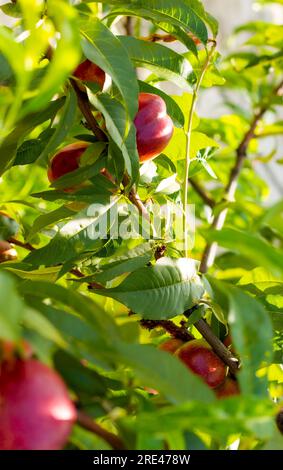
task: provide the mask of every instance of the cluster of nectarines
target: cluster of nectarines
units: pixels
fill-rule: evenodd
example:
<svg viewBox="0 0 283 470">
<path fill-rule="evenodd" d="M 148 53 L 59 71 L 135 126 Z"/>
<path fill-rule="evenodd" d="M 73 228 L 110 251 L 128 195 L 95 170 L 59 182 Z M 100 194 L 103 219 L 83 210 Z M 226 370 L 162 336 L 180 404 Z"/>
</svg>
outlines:
<svg viewBox="0 0 283 470">
<path fill-rule="evenodd" d="M 216 396 L 219 398 L 224 398 L 229 396 L 236 395 L 240 393 L 237 381 L 227 376 L 227 368 L 223 362 L 215 353 L 208 344 L 203 340 L 193 340 L 185 342 L 179 339 L 173 338 L 166 341 L 159 346 L 159 349 L 175 355 L 177 357 L 187 366 L 190 371 L 202 378 L 205 383 L 211 388 L 215 390 Z"/>
<path fill-rule="evenodd" d="M 167 114 L 166 109 L 166 105 L 163 99 L 157 95 L 148 93 L 139 93 L 139 106 L 137 114 L 134 120 L 136 131 L 137 146 L 140 162 L 143 162 L 154 158 L 160 154 L 165 148 L 169 142 L 173 134 L 174 125 L 171 119 Z M 56 154 L 51 160 L 48 172 L 48 177 L 51 183 L 62 176 L 79 168 L 80 164 L 80 159 L 84 152 L 88 148 L 88 144 L 84 142 L 78 142 L 65 147 Z M 73 75 L 81 82 L 90 82 L 98 84 L 101 90 L 105 82 L 105 75 L 104 71 L 87 59 L 78 66 Z"/>
</svg>

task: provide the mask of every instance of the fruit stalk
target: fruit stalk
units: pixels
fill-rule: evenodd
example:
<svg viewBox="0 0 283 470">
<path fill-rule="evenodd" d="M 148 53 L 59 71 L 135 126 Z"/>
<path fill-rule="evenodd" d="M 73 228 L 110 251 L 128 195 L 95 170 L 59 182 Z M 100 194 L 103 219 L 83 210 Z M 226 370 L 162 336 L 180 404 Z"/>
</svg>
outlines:
<svg viewBox="0 0 283 470">
<path fill-rule="evenodd" d="M 77 423 L 83 428 L 102 438 L 106 442 L 111 446 L 113 450 L 126 450 L 124 442 L 116 435 L 110 432 L 103 428 L 98 424 L 90 417 L 81 410 L 77 410 Z"/>
</svg>

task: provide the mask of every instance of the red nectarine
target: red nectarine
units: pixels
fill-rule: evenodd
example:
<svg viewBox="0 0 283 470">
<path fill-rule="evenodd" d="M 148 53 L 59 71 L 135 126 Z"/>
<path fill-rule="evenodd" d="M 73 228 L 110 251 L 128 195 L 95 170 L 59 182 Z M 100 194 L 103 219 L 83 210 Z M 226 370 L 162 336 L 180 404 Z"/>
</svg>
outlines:
<svg viewBox="0 0 283 470">
<path fill-rule="evenodd" d="M 172 338 L 167 340 L 166 341 L 159 345 L 159 349 L 166 352 L 173 354 L 185 343 L 181 340 L 176 338 Z"/>
<path fill-rule="evenodd" d="M 224 398 L 235 395 L 239 395 L 240 394 L 240 390 L 237 381 L 230 378 L 227 378 L 225 381 L 215 392 L 218 398 Z"/>
<path fill-rule="evenodd" d="M 203 378 L 203 379 L 211 388 L 215 388 L 219 386 L 224 382 L 226 375 L 226 366 L 216 354 L 212 350 L 207 343 L 202 340 L 193 340 L 188 342 L 183 346 L 177 350 L 176 354 L 185 365 L 193 372 Z"/>
<path fill-rule="evenodd" d="M 159 96 L 154 94 L 144 93 L 139 93 L 139 109 L 134 121 L 136 129 L 137 145 L 139 156 L 141 162 L 152 159 L 159 155 L 165 148 L 168 144 L 173 134 L 174 127 L 171 119 L 167 114 L 165 101 Z"/>
<path fill-rule="evenodd" d="M 66 444 L 74 422 L 76 418 L 76 410 L 69 397 L 67 388 L 58 374 L 47 366 L 35 360 L 31 359 L 26 361 L 20 360 L 2 363 L 0 371 L 0 450 L 53 450 L 60 449 Z"/>
<path fill-rule="evenodd" d="M 105 72 L 99 67 L 95 64 L 90 61 L 90 60 L 87 59 L 79 65 L 74 72 L 74 76 L 80 80 L 82 81 L 86 81 L 90 82 L 97 83 L 102 90 L 105 82 Z"/>
</svg>

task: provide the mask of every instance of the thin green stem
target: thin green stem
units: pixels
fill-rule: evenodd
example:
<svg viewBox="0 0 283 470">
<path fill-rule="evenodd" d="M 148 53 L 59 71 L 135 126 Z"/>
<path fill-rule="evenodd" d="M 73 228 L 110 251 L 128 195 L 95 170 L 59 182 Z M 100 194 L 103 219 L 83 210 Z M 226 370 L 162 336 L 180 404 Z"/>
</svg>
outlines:
<svg viewBox="0 0 283 470">
<path fill-rule="evenodd" d="M 183 186 L 183 214 L 184 236 L 184 249 L 185 257 L 189 257 L 188 240 L 187 226 L 188 224 L 188 216 L 186 208 L 187 208 L 188 198 L 189 175 L 190 161 L 191 161 L 190 156 L 191 138 L 193 123 L 193 118 L 197 102 L 199 90 L 200 88 L 206 72 L 211 62 L 214 53 L 215 47 L 215 42 L 207 55 L 207 57 L 197 81 L 195 88 L 193 92 L 191 105 L 189 113 L 188 124 L 186 131 L 186 155 L 185 176 Z"/>
</svg>

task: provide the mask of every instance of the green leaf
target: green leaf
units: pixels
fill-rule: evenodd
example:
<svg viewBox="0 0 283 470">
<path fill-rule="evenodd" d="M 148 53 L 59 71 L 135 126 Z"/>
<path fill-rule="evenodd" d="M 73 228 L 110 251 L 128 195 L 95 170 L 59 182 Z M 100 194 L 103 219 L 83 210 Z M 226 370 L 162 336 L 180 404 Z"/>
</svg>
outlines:
<svg viewBox="0 0 283 470">
<path fill-rule="evenodd" d="M 62 190 L 50 191 L 44 191 L 37 193 L 32 194 L 32 197 L 41 198 L 47 201 L 55 201 L 84 202 L 90 204 L 94 202 L 102 203 L 107 203 L 109 200 L 109 192 L 106 188 L 110 182 L 104 177 L 98 174 L 96 178 L 102 177 L 105 183 L 102 187 L 92 186 L 92 185 L 73 192 L 67 192 Z M 76 170 L 76 172 L 79 171 L 78 176 L 81 180 L 82 171 Z M 88 175 L 90 170 L 86 169 L 86 178 Z"/>
<path fill-rule="evenodd" d="M 184 160 L 186 155 L 186 135 L 184 130 L 179 129 L 175 129 L 173 136 L 171 140 L 165 150 L 164 153 L 174 161 L 180 160 Z M 191 134 L 190 157 L 193 159 L 197 158 L 199 151 L 203 149 L 210 148 L 217 148 L 220 146 L 217 142 L 201 132 L 193 131 Z"/>
<path fill-rule="evenodd" d="M 259 378 L 256 373 L 263 363 L 270 363 L 272 358 L 272 339 L 273 335 L 271 322 L 267 313 L 262 304 L 248 294 L 233 286 L 209 277 L 209 281 L 214 289 L 215 299 L 220 305 L 221 301 L 218 291 L 228 300 L 228 322 L 232 332 L 233 343 L 242 363 L 242 367 L 238 375 L 242 392 L 246 394 L 250 394 L 267 395 L 267 386 L 265 378 Z"/>
<path fill-rule="evenodd" d="M 63 348 L 67 348 L 67 344 L 63 338 L 59 330 L 46 318 L 42 314 L 35 310 L 29 308 L 25 310 L 23 318 L 23 325 L 27 328 L 35 331 L 42 336 L 56 344 L 56 346 Z"/>
<path fill-rule="evenodd" d="M 37 139 L 32 139 L 24 141 L 17 150 L 16 157 L 14 161 L 13 166 L 20 165 L 27 165 L 35 162 L 40 156 L 42 152 L 48 145 L 54 133 L 54 129 L 48 128 L 39 135 Z"/>
<path fill-rule="evenodd" d="M 162 258 L 155 266 L 142 268 L 137 270 L 131 274 L 117 287 L 110 289 L 101 289 L 94 292 L 100 295 L 111 297 L 121 302 L 136 313 L 141 314 L 143 318 L 159 320 L 161 319 L 170 318 L 182 313 L 196 303 L 201 297 L 204 292 L 204 290 L 199 278 L 196 273 L 195 264 L 193 260 Z"/>
<path fill-rule="evenodd" d="M 132 2 L 118 1 L 113 0 L 109 3 L 120 6 L 110 13 L 110 15 L 129 15 L 141 17 L 156 22 L 163 22 L 175 25 L 195 35 L 205 44 L 208 38 L 207 31 L 204 21 L 199 15 L 199 12 L 194 9 L 194 7 L 188 6 L 185 1 L 179 0 L 175 0 L 173 5 L 171 0 L 135 0 Z"/>
<path fill-rule="evenodd" d="M 4 55 L 0 54 L 0 84 L 3 85 L 7 84 L 11 79 L 13 76 L 13 72 L 10 66 L 8 61 L 5 57 Z"/>
<path fill-rule="evenodd" d="M 16 156 L 16 151 L 19 144 L 22 139 L 37 126 L 50 119 L 53 119 L 65 101 L 65 98 L 59 98 L 48 105 L 46 109 L 40 112 L 32 114 L 20 120 L 15 128 L 7 137 L 3 142 L 0 147 L 0 175 L 10 167 L 13 163 Z"/>
<path fill-rule="evenodd" d="M 118 381 L 112 380 L 102 376 L 97 372 L 85 366 L 74 357 L 64 351 L 60 350 L 55 353 L 54 360 L 54 365 L 70 388 L 76 391 L 76 393 L 89 395 L 92 397 L 105 397 L 109 389 L 115 389 L 119 383 Z"/>
<path fill-rule="evenodd" d="M 203 383 L 201 379 L 192 373 L 179 361 L 175 357 L 171 356 L 167 353 L 158 350 L 148 345 L 134 345 L 120 344 L 117 348 L 118 359 L 134 369 L 135 374 L 140 380 L 143 386 L 151 387 L 157 390 L 173 403 L 183 403 L 192 400 L 200 399 L 205 403 L 210 403 L 215 400 L 212 391 Z"/>
<path fill-rule="evenodd" d="M 17 222 L 9 217 L 0 213 L 0 240 L 7 240 L 11 237 L 15 235 L 19 230 L 19 226 Z"/>
<path fill-rule="evenodd" d="M 272 341 L 273 333 L 271 323 L 265 310 L 259 302 L 255 299 L 237 289 L 231 289 L 229 292 L 230 304 L 229 315 L 228 319 L 236 349 L 240 356 L 243 364 L 239 379 L 243 393 L 254 393 L 267 394 L 265 386 L 259 387 L 256 371 L 262 365 L 263 361 L 271 362 L 272 354 Z"/>
<path fill-rule="evenodd" d="M 206 231 L 205 234 L 206 240 L 215 241 L 224 247 L 240 253 L 245 256 L 250 260 L 254 262 L 256 266 L 262 266 L 270 270 L 275 275 L 282 273 L 283 267 L 283 252 L 275 248 L 259 237 L 242 231 L 227 228 L 220 231 Z"/>
<path fill-rule="evenodd" d="M 80 58 L 80 38 L 76 10 L 63 0 L 48 0 L 48 12 L 52 17 L 57 29 L 58 33 L 57 45 L 54 51 L 53 55 L 46 72 L 34 96 L 23 105 L 20 115 L 22 119 L 29 114 L 44 108 L 58 91 L 75 68 Z"/>
<path fill-rule="evenodd" d="M 41 215 L 34 221 L 28 236 L 27 240 L 29 240 L 40 231 L 45 228 L 55 223 L 75 215 L 74 214 L 74 211 L 70 209 L 66 206 L 63 206 L 59 208 L 45 214 Z"/>
<path fill-rule="evenodd" d="M 12 3 L 6 3 L 2 5 L 0 7 L 3 12 L 6 15 L 16 18 L 20 18 L 21 16 L 21 9 L 19 5 L 20 4 Z"/>
<path fill-rule="evenodd" d="M 85 296 L 57 284 L 40 281 L 25 281 L 18 286 L 21 294 L 28 296 L 43 299 L 51 299 L 74 310 L 78 315 L 91 325 L 92 328 L 103 337 L 106 344 L 114 344 L 120 337 L 118 328 L 115 323 L 114 320 L 95 303 Z"/>
<path fill-rule="evenodd" d="M 19 83 L 21 83 L 23 79 L 23 71 L 25 70 L 24 61 L 24 51 L 23 44 L 16 42 L 11 31 L 7 30 L 9 29 L 2 25 L 0 27 L 0 46 L 1 52 L 5 57 L 13 70 L 16 76 Z"/>
<path fill-rule="evenodd" d="M 255 287 L 262 292 L 269 291 L 267 292 L 273 291 L 273 288 L 279 288 L 283 296 L 283 281 L 277 277 L 273 276 L 272 274 L 262 267 L 259 267 L 247 272 L 244 276 L 242 276 L 238 283 L 239 286 L 247 286 L 251 285 Z"/>
<path fill-rule="evenodd" d="M 157 26 L 164 31 L 169 34 L 173 36 L 186 46 L 188 50 L 190 50 L 197 58 L 198 52 L 198 51 L 195 43 L 188 33 L 185 32 L 182 28 L 175 25 L 169 23 L 159 22 L 155 24 Z"/>
<path fill-rule="evenodd" d="M 126 51 L 119 40 L 102 22 L 97 19 L 92 18 L 82 24 L 82 33 L 84 36 L 82 40 L 82 48 L 86 57 L 100 67 L 111 76 L 119 90 L 124 101 L 127 113 L 127 119 L 134 119 L 138 109 L 138 85 L 135 71 L 133 66 Z"/>
<path fill-rule="evenodd" d="M 185 0 L 185 2 L 189 7 L 193 8 L 196 13 L 209 25 L 214 36 L 215 37 L 217 36 L 218 30 L 218 22 L 212 15 L 205 11 L 204 7 L 201 1 L 199 0 Z"/>
<path fill-rule="evenodd" d="M 203 77 L 201 84 L 202 87 L 207 88 L 217 85 L 219 86 L 225 84 L 225 79 L 220 73 L 216 65 L 219 60 L 220 55 L 215 53 L 213 57 L 215 58 L 206 69 L 205 75 Z M 182 55 L 186 57 L 192 66 L 196 76 L 199 77 L 203 72 L 204 65 L 207 60 L 207 50 L 202 50 L 198 52 L 198 57 L 196 57 L 189 52 Z"/>
<path fill-rule="evenodd" d="M 95 252 L 102 248 L 107 237 L 108 228 L 107 223 L 107 212 L 116 204 L 117 200 L 112 201 L 105 205 L 105 199 L 96 200 L 95 215 L 91 216 L 84 212 L 79 213 L 75 218 L 64 225 L 48 245 L 32 252 L 25 258 L 25 262 L 29 263 L 34 266 L 41 266 L 39 265 L 51 266 L 55 264 L 63 263 L 80 257 L 81 254 L 87 252 Z M 102 230 L 106 232 L 101 236 Z"/>
<path fill-rule="evenodd" d="M 71 88 L 67 95 L 63 110 L 59 120 L 50 140 L 49 140 L 47 144 L 40 154 L 40 161 L 46 162 L 48 158 L 57 148 L 64 140 L 68 134 L 74 122 L 76 117 L 77 101 L 75 93 Z"/>
<path fill-rule="evenodd" d="M 203 403 L 200 399 L 196 401 L 173 407 L 164 407 L 154 412 L 148 412 L 140 413 L 135 419 L 128 417 L 122 419 L 124 425 L 127 425 L 133 432 L 146 432 L 152 434 L 158 433 L 162 435 L 175 429 L 186 431 L 193 431 L 197 430 L 203 433 L 212 435 L 216 439 L 223 439 L 227 444 L 227 436 L 241 434 L 252 436 L 256 435 L 260 439 L 266 439 L 272 434 L 274 426 L 273 422 L 274 406 L 269 400 L 258 400 L 258 397 L 250 397 L 235 397 L 223 400 L 218 400 L 213 403 Z"/>
<path fill-rule="evenodd" d="M 136 144 L 136 134 L 134 125 L 132 124 L 126 139 L 124 138 L 127 126 L 127 118 L 126 111 L 120 102 L 106 94 L 102 94 L 98 95 L 93 95 L 91 100 L 95 107 L 103 114 L 106 121 L 106 127 L 111 137 L 117 146 L 121 149 L 124 159 L 127 172 L 132 178 L 133 182 L 137 181 L 139 170 L 139 159 Z"/>
<path fill-rule="evenodd" d="M 126 49 L 135 66 L 139 67 L 143 67 L 154 72 L 159 78 L 174 82 L 178 86 L 187 88 L 188 84 L 193 84 L 196 80 L 195 75 L 189 61 L 179 54 L 169 48 L 156 43 L 153 43 L 127 36 L 118 36 L 122 44 Z"/>
<path fill-rule="evenodd" d="M 22 300 L 18 295 L 13 278 L 5 272 L 0 272 L 0 283 L 1 287 L 0 294 L 0 337 L 7 340 L 16 341 L 19 339 L 21 330 L 20 321 L 23 315 L 25 307 Z"/>
<path fill-rule="evenodd" d="M 111 280 L 125 273 L 131 273 L 144 266 L 149 262 L 152 256 L 152 250 L 151 252 L 142 256 L 133 258 L 129 258 L 128 260 L 118 261 L 103 265 L 93 274 L 89 276 L 80 279 L 79 282 L 89 282 L 96 281 L 104 285 L 106 282 Z"/>
</svg>

